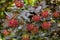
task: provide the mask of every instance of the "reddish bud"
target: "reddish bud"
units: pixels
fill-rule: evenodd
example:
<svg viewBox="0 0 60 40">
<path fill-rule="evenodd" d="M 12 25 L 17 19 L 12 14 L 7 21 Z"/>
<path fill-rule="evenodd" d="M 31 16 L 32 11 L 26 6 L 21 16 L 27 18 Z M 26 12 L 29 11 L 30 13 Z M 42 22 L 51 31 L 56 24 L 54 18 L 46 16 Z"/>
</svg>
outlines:
<svg viewBox="0 0 60 40">
<path fill-rule="evenodd" d="M 51 25 L 51 23 L 49 22 L 43 22 L 42 24 L 42 28 L 45 29 L 49 29 Z"/>
<path fill-rule="evenodd" d="M 53 15 L 55 18 L 59 17 L 59 13 L 58 12 L 54 12 Z"/>
<path fill-rule="evenodd" d="M 43 11 L 41 15 L 41 16 L 45 18 L 48 17 L 48 11 Z"/>
<path fill-rule="evenodd" d="M 9 20 L 9 21 L 8 25 L 12 27 L 16 27 L 18 25 L 18 21 L 16 19 L 13 19 Z"/>
<path fill-rule="evenodd" d="M 35 22 L 39 22 L 40 20 L 40 16 L 38 15 L 34 15 L 32 18 L 33 21 Z"/>
<path fill-rule="evenodd" d="M 22 1 L 16 0 L 15 1 L 15 5 L 18 7 L 22 8 L 24 4 L 23 3 Z"/>
<path fill-rule="evenodd" d="M 33 24 L 27 24 L 27 30 L 29 31 L 33 30 L 34 26 Z"/>
<path fill-rule="evenodd" d="M 4 30 L 4 35 L 8 36 L 7 35 L 10 33 L 6 30 Z"/>
<path fill-rule="evenodd" d="M 34 33 L 38 33 L 38 27 L 34 27 L 32 31 Z"/>
</svg>

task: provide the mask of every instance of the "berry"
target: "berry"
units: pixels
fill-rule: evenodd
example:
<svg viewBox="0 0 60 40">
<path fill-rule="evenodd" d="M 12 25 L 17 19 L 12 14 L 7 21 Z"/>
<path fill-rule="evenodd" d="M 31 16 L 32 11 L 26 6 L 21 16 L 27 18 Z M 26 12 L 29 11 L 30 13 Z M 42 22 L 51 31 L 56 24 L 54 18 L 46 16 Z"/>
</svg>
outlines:
<svg viewBox="0 0 60 40">
<path fill-rule="evenodd" d="M 48 17 L 48 11 L 46 10 L 47 11 L 43 11 L 41 15 L 41 16 L 45 18 Z"/>
<path fill-rule="evenodd" d="M 26 27 L 28 31 L 29 31 L 33 30 L 34 26 L 33 24 L 27 24 L 27 27 Z"/>
<path fill-rule="evenodd" d="M 42 28 L 45 29 L 49 29 L 51 25 L 51 23 L 49 22 L 43 22 L 42 24 Z"/>
<path fill-rule="evenodd" d="M 32 24 L 27 24 L 27 30 L 33 33 L 38 33 L 38 27 Z"/>
<path fill-rule="evenodd" d="M 32 18 L 33 21 L 35 22 L 39 22 L 40 20 L 40 16 L 38 15 L 34 15 Z"/>
<path fill-rule="evenodd" d="M 38 33 L 38 27 L 34 27 L 32 31 L 34 33 Z"/>
<path fill-rule="evenodd" d="M 16 27 L 18 25 L 18 21 L 16 19 L 12 19 L 8 21 L 10 22 L 7 24 L 11 27 Z"/>
<path fill-rule="evenodd" d="M 16 7 L 20 8 L 18 7 L 22 8 L 24 4 L 23 3 L 22 1 L 16 0 L 15 1 L 15 2 Z"/>
<path fill-rule="evenodd" d="M 53 15 L 55 18 L 59 17 L 59 13 L 58 12 L 54 12 Z"/>
<path fill-rule="evenodd" d="M 6 37 L 9 33 L 7 30 L 4 30 L 4 34 Z"/>
</svg>

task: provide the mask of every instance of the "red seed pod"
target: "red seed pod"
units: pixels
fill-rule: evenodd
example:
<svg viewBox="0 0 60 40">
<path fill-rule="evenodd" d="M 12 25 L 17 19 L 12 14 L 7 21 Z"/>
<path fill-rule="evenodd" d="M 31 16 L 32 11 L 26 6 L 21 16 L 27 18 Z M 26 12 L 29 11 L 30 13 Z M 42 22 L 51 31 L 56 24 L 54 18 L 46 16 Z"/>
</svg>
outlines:
<svg viewBox="0 0 60 40">
<path fill-rule="evenodd" d="M 51 23 L 49 22 L 43 22 L 42 24 L 42 28 L 45 29 L 49 29 L 51 25 Z"/>
<path fill-rule="evenodd" d="M 41 15 L 41 16 L 45 18 L 48 17 L 48 11 L 46 10 L 47 11 L 43 11 Z"/>
<path fill-rule="evenodd" d="M 18 20 L 14 19 L 10 19 L 12 20 L 9 20 L 8 26 L 12 27 L 16 27 L 18 24 Z"/>
<path fill-rule="evenodd" d="M 27 27 L 26 27 L 28 31 L 29 31 L 33 30 L 34 26 L 33 24 L 27 24 Z"/>
<path fill-rule="evenodd" d="M 40 16 L 38 15 L 34 15 L 32 18 L 33 21 L 35 22 L 39 22 L 40 20 Z"/>
<path fill-rule="evenodd" d="M 57 18 L 59 17 L 59 13 L 58 12 L 54 12 L 53 15 L 56 19 Z"/>
<path fill-rule="evenodd" d="M 6 37 L 9 33 L 7 30 L 4 30 L 4 34 Z"/>
<path fill-rule="evenodd" d="M 32 31 L 34 33 L 38 33 L 38 27 L 34 27 Z"/>
<path fill-rule="evenodd" d="M 24 3 L 20 0 L 15 0 L 15 4 L 17 8 L 18 7 L 19 8 L 20 7 L 21 9 L 24 5 Z"/>
</svg>

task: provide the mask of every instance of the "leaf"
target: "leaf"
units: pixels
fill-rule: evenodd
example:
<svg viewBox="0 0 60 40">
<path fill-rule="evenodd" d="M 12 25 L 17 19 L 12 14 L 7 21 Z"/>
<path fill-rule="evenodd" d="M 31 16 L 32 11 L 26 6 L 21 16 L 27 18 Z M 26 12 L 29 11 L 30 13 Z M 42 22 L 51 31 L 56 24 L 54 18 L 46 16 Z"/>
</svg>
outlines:
<svg viewBox="0 0 60 40">
<path fill-rule="evenodd" d="M 13 14 L 10 12 L 5 12 L 6 15 L 11 18 L 13 17 Z"/>
</svg>

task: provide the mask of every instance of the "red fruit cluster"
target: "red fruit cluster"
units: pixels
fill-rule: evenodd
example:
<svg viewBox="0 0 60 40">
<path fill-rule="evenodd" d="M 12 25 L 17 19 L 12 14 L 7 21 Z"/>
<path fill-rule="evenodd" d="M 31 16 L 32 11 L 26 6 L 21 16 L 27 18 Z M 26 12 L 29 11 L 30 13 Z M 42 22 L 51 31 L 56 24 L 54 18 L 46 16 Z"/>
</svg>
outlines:
<svg viewBox="0 0 60 40">
<path fill-rule="evenodd" d="M 39 22 L 40 20 L 40 16 L 38 15 L 34 15 L 32 18 L 33 21 L 35 22 Z"/>
<path fill-rule="evenodd" d="M 18 20 L 14 19 L 10 19 L 12 20 L 9 20 L 8 26 L 12 27 L 16 27 L 18 24 Z"/>
<path fill-rule="evenodd" d="M 34 26 L 33 24 L 27 24 L 27 27 L 26 27 L 28 31 L 29 31 L 33 30 Z"/>
<path fill-rule="evenodd" d="M 58 12 L 54 12 L 53 15 L 55 18 L 59 17 L 59 13 Z"/>
<path fill-rule="evenodd" d="M 43 22 L 42 24 L 42 28 L 45 29 L 49 29 L 51 25 L 51 23 L 49 22 Z"/>
<path fill-rule="evenodd" d="M 7 30 L 4 30 L 4 34 L 6 37 L 9 33 Z"/>
<path fill-rule="evenodd" d="M 24 4 L 22 1 L 16 0 L 15 0 L 15 4 L 17 8 L 18 7 L 22 8 Z"/>
<path fill-rule="evenodd" d="M 22 40 L 30 40 L 29 35 L 23 35 L 22 38 Z"/>
<path fill-rule="evenodd" d="M 45 18 L 48 17 L 48 11 L 46 10 L 47 11 L 43 11 L 41 14 L 41 16 Z"/>
<path fill-rule="evenodd" d="M 38 27 L 34 27 L 32 31 L 34 33 L 38 33 Z"/>
<path fill-rule="evenodd" d="M 38 27 L 32 24 L 27 24 L 27 30 L 34 33 L 38 33 Z"/>
</svg>

